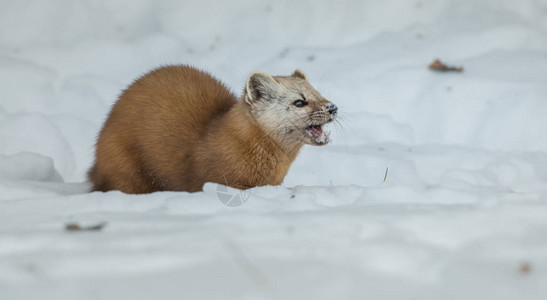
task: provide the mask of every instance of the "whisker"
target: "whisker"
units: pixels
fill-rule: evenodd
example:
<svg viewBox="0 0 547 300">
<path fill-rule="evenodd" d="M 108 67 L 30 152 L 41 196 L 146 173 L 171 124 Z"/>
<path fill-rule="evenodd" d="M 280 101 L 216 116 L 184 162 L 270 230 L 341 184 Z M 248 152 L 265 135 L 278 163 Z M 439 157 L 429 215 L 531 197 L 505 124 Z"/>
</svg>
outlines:
<svg viewBox="0 0 547 300">
<path fill-rule="evenodd" d="M 346 136 L 342 126 L 338 120 L 335 120 L 334 123 L 334 127 L 337 131 L 341 138 L 343 143 L 347 146 Z"/>
</svg>

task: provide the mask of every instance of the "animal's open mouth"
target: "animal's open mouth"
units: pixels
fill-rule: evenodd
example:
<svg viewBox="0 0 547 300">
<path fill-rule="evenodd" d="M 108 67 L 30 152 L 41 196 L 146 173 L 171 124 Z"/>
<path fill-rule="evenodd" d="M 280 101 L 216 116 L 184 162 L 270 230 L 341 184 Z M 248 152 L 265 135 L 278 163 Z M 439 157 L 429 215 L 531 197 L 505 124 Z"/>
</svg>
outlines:
<svg viewBox="0 0 547 300">
<path fill-rule="evenodd" d="M 324 124 L 320 125 L 312 125 L 305 128 L 306 133 L 310 136 L 313 141 L 318 144 L 326 144 L 330 141 L 329 136 L 330 136 L 330 132 L 325 132 L 322 127 Z"/>
</svg>

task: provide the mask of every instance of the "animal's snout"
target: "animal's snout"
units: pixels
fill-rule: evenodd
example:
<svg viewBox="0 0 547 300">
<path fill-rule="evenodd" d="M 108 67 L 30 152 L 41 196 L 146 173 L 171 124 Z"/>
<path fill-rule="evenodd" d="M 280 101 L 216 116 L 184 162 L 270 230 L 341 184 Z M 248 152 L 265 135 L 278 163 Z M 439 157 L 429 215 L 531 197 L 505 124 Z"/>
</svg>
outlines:
<svg viewBox="0 0 547 300">
<path fill-rule="evenodd" d="M 332 116 L 330 117 L 334 117 L 337 113 L 338 108 L 337 107 L 335 104 L 331 103 L 327 106 L 327 112 Z"/>
</svg>

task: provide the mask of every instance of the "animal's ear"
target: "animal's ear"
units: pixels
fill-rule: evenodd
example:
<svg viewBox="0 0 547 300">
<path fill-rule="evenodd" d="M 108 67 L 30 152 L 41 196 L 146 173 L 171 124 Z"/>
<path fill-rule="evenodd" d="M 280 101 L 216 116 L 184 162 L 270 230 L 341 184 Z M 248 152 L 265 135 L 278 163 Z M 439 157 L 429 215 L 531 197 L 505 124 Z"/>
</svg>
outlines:
<svg viewBox="0 0 547 300">
<path fill-rule="evenodd" d="M 279 87 L 278 84 L 272 76 L 263 72 L 253 72 L 249 77 L 246 84 L 246 90 L 247 96 L 245 100 L 251 104 L 251 103 L 260 99 L 268 99 L 273 98 L 273 95 L 275 95 Z"/>
<path fill-rule="evenodd" d="M 308 80 L 307 76 L 306 75 L 302 70 L 298 69 L 297 68 L 291 76 L 292 77 L 298 78 L 306 80 Z"/>
</svg>

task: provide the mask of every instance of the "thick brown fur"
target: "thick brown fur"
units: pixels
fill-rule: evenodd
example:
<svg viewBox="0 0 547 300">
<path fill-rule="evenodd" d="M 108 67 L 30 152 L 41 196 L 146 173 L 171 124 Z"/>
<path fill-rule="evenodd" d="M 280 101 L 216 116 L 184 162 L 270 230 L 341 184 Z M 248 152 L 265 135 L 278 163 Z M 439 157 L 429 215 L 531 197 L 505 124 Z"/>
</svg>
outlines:
<svg viewBox="0 0 547 300">
<path fill-rule="evenodd" d="M 127 193 L 147 193 L 166 190 L 195 192 L 201 190 L 204 182 L 215 182 L 238 188 L 246 188 L 265 185 L 277 185 L 281 183 L 304 142 L 286 141 L 279 137 L 280 133 L 270 134 L 257 122 L 250 105 L 249 87 L 239 101 L 223 84 L 209 74 L 187 66 L 167 66 L 155 70 L 140 78 L 124 91 L 113 107 L 96 143 L 96 160 L 88 175 L 95 191 L 120 190 Z"/>
</svg>

